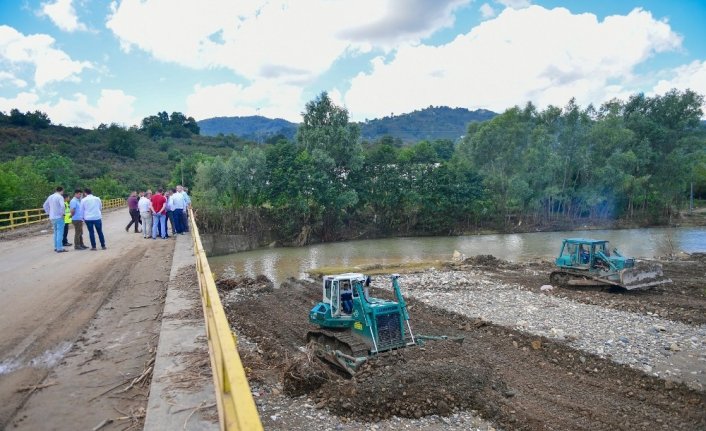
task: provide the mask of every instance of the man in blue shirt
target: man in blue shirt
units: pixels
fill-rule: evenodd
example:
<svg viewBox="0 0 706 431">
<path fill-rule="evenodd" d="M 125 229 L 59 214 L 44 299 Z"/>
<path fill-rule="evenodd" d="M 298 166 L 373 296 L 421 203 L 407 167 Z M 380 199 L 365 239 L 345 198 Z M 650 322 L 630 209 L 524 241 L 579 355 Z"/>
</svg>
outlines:
<svg viewBox="0 0 706 431">
<path fill-rule="evenodd" d="M 79 189 L 75 189 L 74 196 L 70 202 L 69 207 L 71 215 L 72 223 L 74 227 L 74 248 L 77 250 L 84 250 L 88 248 L 83 241 L 83 215 L 80 204 L 82 195 L 82 191 Z"/>
</svg>

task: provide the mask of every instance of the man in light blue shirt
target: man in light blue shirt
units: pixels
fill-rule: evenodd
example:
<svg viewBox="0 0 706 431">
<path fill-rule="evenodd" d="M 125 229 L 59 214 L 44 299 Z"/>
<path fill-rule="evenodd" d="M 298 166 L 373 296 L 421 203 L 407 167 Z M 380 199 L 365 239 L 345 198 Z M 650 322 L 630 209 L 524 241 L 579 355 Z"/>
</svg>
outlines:
<svg viewBox="0 0 706 431">
<path fill-rule="evenodd" d="M 82 250 L 87 249 L 83 241 L 83 215 L 80 204 L 82 195 L 82 191 L 79 189 L 75 189 L 74 196 L 70 202 L 69 207 L 71 213 L 72 223 L 74 227 L 74 248 L 77 250 Z"/>
<path fill-rule="evenodd" d="M 188 210 L 191 206 L 191 200 L 188 194 L 188 189 L 180 185 L 177 186 L 177 190 L 181 195 L 184 201 L 184 209 L 182 213 L 181 224 L 182 232 L 188 232 L 189 230 L 187 215 L 188 214 Z"/>
<path fill-rule="evenodd" d="M 63 195 L 63 187 L 59 186 L 55 190 L 55 192 L 47 198 L 43 205 L 43 209 L 48 215 L 53 228 L 54 251 L 60 253 L 68 251 L 63 248 L 63 237 L 64 225 L 65 205 Z"/>
<path fill-rule="evenodd" d="M 106 250 L 105 240 L 102 229 L 102 214 L 101 216 L 102 204 L 100 198 L 92 195 L 91 189 L 85 187 L 84 191 L 86 195 L 81 201 L 80 205 L 83 215 L 83 219 L 86 223 L 89 233 L 89 238 L 91 245 L 91 250 L 96 251 L 96 243 L 94 229 L 97 231 L 102 250 Z"/>
</svg>

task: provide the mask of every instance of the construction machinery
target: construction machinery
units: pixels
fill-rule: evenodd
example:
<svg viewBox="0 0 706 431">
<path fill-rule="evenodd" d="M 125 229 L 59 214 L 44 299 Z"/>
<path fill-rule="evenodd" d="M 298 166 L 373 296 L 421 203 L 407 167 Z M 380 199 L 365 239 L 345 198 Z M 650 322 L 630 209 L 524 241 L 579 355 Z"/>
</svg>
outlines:
<svg viewBox="0 0 706 431">
<path fill-rule="evenodd" d="M 398 274 L 391 275 L 391 280 L 395 301 L 370 297 L 370 277 L 357 273 L 346 273 L 337 275 L 323 277 L 323 299 L 311 309 L 308 320 L 319 328 L 307 333 L 307 341 L 319 358 L 353 375 L 359 367 L 371 357 L 379 353 L 421 344 L 427 340 L 436 340 L 451 339 L 462 343 L 463 337 L 431 336 L 414 336 L 406 303 L 401 293 Z"/>
<path fill-rule="evenodd" d="M 563 239 L 561 250 L 555 262 L 558 269 L 550 273 L 550 281 L 553 285 L 564 286 L 615 286 L 626 290 L 645 289 L 670 282 L 672 281 L 664 276 L 661 265 L 654 263 L 639 263 L 633 258 L 627 258 L 620 254 L 617 249 L 609 250 L 608 241 L 581 238 Z"/>
</svg>

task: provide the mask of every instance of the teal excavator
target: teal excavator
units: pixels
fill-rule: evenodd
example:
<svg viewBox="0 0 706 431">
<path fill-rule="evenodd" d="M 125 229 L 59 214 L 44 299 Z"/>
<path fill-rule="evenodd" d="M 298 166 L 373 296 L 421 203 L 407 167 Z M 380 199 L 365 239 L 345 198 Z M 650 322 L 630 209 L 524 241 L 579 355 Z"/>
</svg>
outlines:
<svg viewBox="0 0 706 431">
<path fill-rule="evenodd" d="M 412 330 L 409 313 L 399 285 L 399 275 L 395 274 L 390 277 L 395 301 L 371 297 L 370 292 L 370 277 L 357 273 L 346 273 L 337 275 L 323 277 L 323 299 L 311 309 L 308 320 L 319 328 L 308 332 L 307 341 L 319 358 L 353 375 L 369 358 L 383 352 L 422 344 L 427 340 L 438 340 L 451 339 L 461 343 L 464 337 L 433 336 L 415 335 Z"/>
</svg>

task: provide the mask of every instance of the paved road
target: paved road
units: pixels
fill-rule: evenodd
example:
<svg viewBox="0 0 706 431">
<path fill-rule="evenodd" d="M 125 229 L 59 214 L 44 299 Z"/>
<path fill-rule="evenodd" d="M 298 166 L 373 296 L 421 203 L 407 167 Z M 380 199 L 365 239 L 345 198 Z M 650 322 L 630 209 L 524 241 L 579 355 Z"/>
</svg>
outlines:
<svg viewBox="0 0 706 431">
<path fill-rule="evenodd" d="M 128 234 L 124 229 L 129 219 L 127 209 L 118 209 L 104 214 L 104 228 L 107 250 L 88 250 L 78 251 L 70 247 L 68 253 L 54 253 L 51 232 L 0 242 L 0 428 L 24 401 L 16 395 L 19 388 L 41 382 L 51 368 L 58 363 L 76 338 L 120 281 L 126 278 L 137 263 L 153 250 L 171 258 L 171 251 L 131 230 Z M 87 232 L 84 232 L 85 243 L 90 246 Z M 73 239 L 73 226 L 68 238 Z"/>
</svg>

